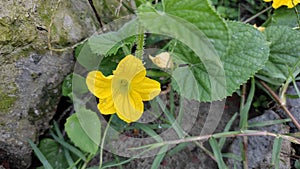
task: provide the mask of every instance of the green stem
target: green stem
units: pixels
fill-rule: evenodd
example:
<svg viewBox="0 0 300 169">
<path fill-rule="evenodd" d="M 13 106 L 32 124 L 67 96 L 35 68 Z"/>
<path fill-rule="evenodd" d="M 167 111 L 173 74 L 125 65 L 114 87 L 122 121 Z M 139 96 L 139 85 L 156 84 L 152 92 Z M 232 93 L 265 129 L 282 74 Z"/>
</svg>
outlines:
<svg viewBox="0 0 300 169">
<path fill-rule="evenodd" d="M 244 21 L 242 22 L 247 23 L 251 21 L 260 15 L 264 13 L 272 8 L 272 6 L 271 6 L 267 8 L 258 13 Z"/>
<path fill-rule="evenodd" d="M 138 32 L 136 41 L 137 45 L 137 50 L 136 48 L 135 56 L 140 59 L 143 60 L 144 48 L 144 30 L 143 26 L 139 24 L 138 27 Z"/>
<path fill-rule="evenodd" d="M 108 122 L 104 132 L 103 135 L 100 148 L 100 155 L 99 159 L 100 157 L 99 162 L 99 169 L 101 169 L 101 168 L 103 164 L 103 153 L 104 145 L 108 129 L 110 127 L 111 119 L 112 121 L 112 116 L 111 116 Z"/>
<path fill-rule="evenodd" d="M 296 6 L 294 3 L 294 0 L 292 0 L 292 3 L 294 7 L 294 10 L 296 14 L 297 20 L 298 28 L 300 28 L 300 18 L 297 7 Z"/>
</svg>

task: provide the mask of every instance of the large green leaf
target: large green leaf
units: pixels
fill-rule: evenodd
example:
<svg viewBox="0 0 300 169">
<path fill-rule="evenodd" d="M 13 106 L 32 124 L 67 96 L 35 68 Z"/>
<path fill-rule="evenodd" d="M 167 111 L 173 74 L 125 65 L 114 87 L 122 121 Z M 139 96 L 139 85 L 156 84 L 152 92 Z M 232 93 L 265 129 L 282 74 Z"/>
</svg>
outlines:
<svg viewBox="0 0 300 169">
<path fill-rule="evenodd" d="M 189 66 L 179 67 L 173 72 L 173 76 L 177 84 L 175 89 L 179 91 L 185 97 L 202 101 L 211 101 L 216 99 L 215 95 L 218 93 L 222 93 L 222 95 L 217 95 L 219 100 L 233 93 L 237 89 L 260 69 L 264 66 L 268 58 L 269 52 L 268 44 L 261 32 L 249 25 L 238 22 L 228 22 L 228 26 L 231 31 L 231 43 L 228 54 L 220 58 L 224 68 L 225 76 L 224 78 L 221 77 L 217 78 L 214 76 L 218 76 L 218 72 L 209 72 L 208 69 L 213 69 L 195 55 L 195 53 L 186 46 L 181 45 L 177 45 L 174 50 L 176 60 L 184 61 Z M 220 88 L 216 87 L 214 83 L 222 83 L 226 87 Z M 220 71 L 218 66 L 215 71 Z"/>
<path fill-rule="evenodd" d="M 76 146 L 85 151 L 94 154 L 97 152 L 99 143 L 100 143 L 100 128 L 101 126 L 100 121 L 96 113 L 92 111 L 88 110 L 84 108 L 79 108 L 76 113 L 69 117 L 65 125 L 65 129 L 69 137 Z"/>
<path fill-rule="evenodd" d="M 269 50 L 269 44 L 266 40 L 265 36 L 259 31 L 251 25 L 244 24 L 240 22 L 228 22 L 228 25 L 231 31 L 231 43 L 228 55 L 221 58 L 222 62 L 224 63 L 224 67 L 226 75 L 226 84 L 227 94 L 230 95 L 251 77 L 261 69 L 262 69 L 269 57 L 270 48 Z"/>
<path fill-rule="evenodd" d="M 68 164 L 65 157 L 63 152 L 63 148 L 55 141 L 52 139 L 46 138 L 42 140 L 41 141 L 39 144 L 39 148 L 40 150 L 44 155 L 53 168 L 56 169 L 68 168 Z"/>
<path fill-rule="evenodd" d="M 208 0 L 166 0 L 164 6 L 164 10 L 167 14 L 181 18 L 193 24 L 207 36 L 210 40 L 210 41 L 214 46 L 220 56 L 225 55 L 229 45 L 229 36 L 228 29 L 226 24 L 211 6 Z"/>
<path fill-rule="evenodd" d="M 207 1 L 179 1 L 171 0 L 169 1 L 165 1 L 163 12 L 154 9 L 148 6 L 145 6 L 139 10 L 138 17 L 140 22 L 149 33 L 164 35 L 178 40 L 179 46 L 183 44 L 188 45 L 183 50 L 190 48 L 196 55 L 198 57 L 192 59 L 190 63 L 205 63 L 205 69 L 209 78 L 213 81 L 207 81 L 205 82 L 212 84 L 213 88 L 220 89 L 224 88 L 225 80 L 225 73 L 220 58 L 220 56 L 227 54 L 228 36 L 228 30 L 225 23 L 223 21 L 210 6 Z M 224 90 L 219 90 L 222 92 L 217 92 L 204 96 L 200 92 L 200 96 L 197 92 L 202 90 L 191 91 L 193 90 L 184 87 L 183 90 L 187 90 L 180 93 L 185 96 L 199 100 L 217 100 L 222 98 L 226 95 Z M 189 83 L 193 86 L 197 88 L 197 85 L 192 85 L 199 82 L 198 80 L 204 81 L 207 79 L 195 79 L 193 77 L 185 80 L 196 80 Z M 179 81 L 183 80 L 189 76 L 184 76 L 190 72 L 181 72 L 186 74 L 179 78 Z M 189 55 L 184 55 L 187 57 L 179 57 L 184 61 L 189 60 Z M 201 73 L 200 71 L 196 70 L 195 73 Z M 211 26 L 208 30 L 207 24 Z M 194 14 L 194 18 L 190 16 Z M 178 54 L 182 56 L 182 52 Z M 190 93 L 194 96 L 189 96 Z"/>
<path fill-rule="evenodd" d="M 294 71 L 298 70 L 300 58 L 300 32 L 284 26 L 272 26 L 266 28 L 264 32 L 266 36 L 268 41 L 271 43 L 270 48 L 270 57 L 264 68 L 259 72 L 258 77 L 274 85 L 280 85 L 289 78 L 291 72 L 294 68 Z"/>
</svg>

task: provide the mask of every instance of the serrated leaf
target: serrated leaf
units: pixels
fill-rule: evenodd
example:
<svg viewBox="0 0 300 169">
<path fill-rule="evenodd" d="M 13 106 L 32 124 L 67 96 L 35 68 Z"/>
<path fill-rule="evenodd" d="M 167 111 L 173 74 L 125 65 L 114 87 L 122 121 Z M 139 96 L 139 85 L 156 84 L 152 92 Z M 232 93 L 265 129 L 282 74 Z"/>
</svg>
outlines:
<svg viewBox="0 0 300 169">
<path fill-rule="evenodd" d="M 165 2 L 165 13 L 181 18 L 193 24 L 207 36 L 210 41 L 214 46 L 219 55 L 222 56 L 226 54 L 227 48 L 229 44 L 229 34 L 228 29 L 226 24 L 211 6 L 208 0 L 192 0 L 194 1 L 186 0 L 169 0 Z"/>
<path fill-rule="evenodd" d="M 300 35 L 299 31 L 294 30 L 288 27 L 282 26 L 272 26 L 266 28 L 264 32 L 267 38 L 270 43 L 270 57 L 264 68 L 258 73 L 258 77 L 266 81 L 271 84 L 276 85 L 280 85 L 287 80 L 290 74 L 289 70 L 294 68 L 298 69 L 298 66 L 300 57 Z"/>
<path fill-rule="evenodd" d="M 133 19 L 125 24 L 118 31 L 114 31 L 99 35 L 91 37 L 88 41 L 87 44 L 90 48 L 93 53 L 100 55 L 105 55 L 114 53 L 119 47 L 118 44 L 122 43 L 125 39 L 128 39 L 129 42 L 132 42 L 133 39 L 132 39 L 136 33 L 136 29 L 137 19 Z"/>
<path fill-rule="evenodd" d="M 94 154 L 97 152 L 99 143 L 100 143 L 100 128 L 101 126 L 100 121 L 96 113 L 90 110 L 88 110 L 84 108 L 80 108 L 77 112 L 68 118 L 67 121 L 65 125 L 65 129 L 69 137 L 75 145 L 84 151 Z"/>
<path fill-rule="evenodd" d="M 132 36 L 130 37 L 129 37 L 125 39 L 123 39 L 112 47 L 106 54 L 106 56 L 115 55 L 116 55 L 120 48 L 122 48 L 124 46 L 129 46 L 129 49 L 131 49 L 134 43 L 136 38 L 134 37 L 136 36 Z"/>
<path fill-rule="evenodd" d="M 202 101 L 212 101 L 216 99 L 215 93 L 218 93 L 219 100 L 232 94 L 241 84 L 245 82 L 259 70 L 264 66 L 268 58 L 269 52 L 268 44 L 263 34 L 251 26 L 238 22 L 228 22 L 228 26 L 231 31 L 231 44 L 227 55 L 220 58 L 225 72 L 225 80 L 221 78 L 215 79 L 213 84 L 211 81 L 213 77 L 218 76 L 218 72 L 212 72 L 208 73 L 208 69 L 214 69 L 213 65 L 209 65 L 206 63 L 202 63 L 202 58 L 201 61 L 195 53 L 186 46 L 180 46 L 175 47 L 174 52 L 176 52 L 176 58 L 184 61 L 188 66 L 178 68 L 174 71 L 173 76 L 176 82 L 175 89 L 189 99 L 196 99 Z M 226 92 L 220 91 L 224 89 L 213 86 L 214 83 L 222 83 L 226 86 Z M 207 48 L 202 50 L 208 50 Z"/>
<path fill-rule="evenodd" d="M 46 138 L 42 140 L 41 140 L 39 144 L 39 148 L 53 168 L 56 169 L 68 168 L 68 164 L 65 157 L 63 152 L 63 148 L 55 141 L 52 139 Z"/>
<path fill-rule="evenodd" d="M 297 18 L 297 14 L 296 16 L 294 9 L 284 8 L 279 8 L 275 10 L 271 17 L 270 21 L 271 22 L 267 24 L 268 28 L 270 26 L 288 26 L 293 28 L 298 26 Z M 300 18 L 300 14 L 298 14 L 299 16 Z"/>
<path fill-rule="evenodd" d="M 182 1 L 177 1 L 173 0 L 171 1 L 166 1 L 164 12 L 156 11 L 151 8 L 143 7 L 145 8 L 139 10 L 138 16 L 141 24 L 151 33 L 169 36 L 185 44 L 197 55 L 196 62 L 193 60 L 189 60 L 189 58 L 182 57 L 180 59 L 192 61 L 189 63 L 195 63 L 199 60 L 205 62 L 205 67 L 213 82 L 205 81 L 208 79 L 200 79 L 207 83 L 211 83 L 214 88 L 221 90 L 217 91 L 212 94 L 206 94 L 206 96 L 201 96 L 196 92 L 202 90 L 196 90 L 195 92 L 187 87 L 182 89 L 187 91 L 180 92 L 191 99 L 217 100 L 225 96 L 224 91 L 220 89 L 224 88 L 225 74 L 218 53 L 222 55 L 226 54 L 227 48 L 225 47 L 228 43 L 228 34 L 226 25 L 221 18 L 219 18 L 206 1 L 200 1 L 187 2 L 183 5 Z M 198 89 L 194 82 L 198 81 L 193 77 L 185 80 L 193 80 L 187 85 Z M 204 23 L 206 23 L 211 26 L 210 21 L 214 21 L 213 25 L 217 25 L 209 30 Z M 181 72 L 185 74 L 177 79 L 180 81 L 186 77 L 189 72 Z M 191 71 L 200 74 L 199 70 L 194 69 Z M 212 18 L 207 17 L 203 17 L 201 15 L 212 16 Z M 219 52 L 214 48 L 218 45 Z M 171 2 L 175 3 L 173 5 L 167 4 Z M 191 18 L 191 15 L 198 15 L 195 17 Z M 173 53 L 176 53 L 177 45 Z M 189 94 L 193 94 L 193 96 L 189 97 Z M 188 57 L 190 55 L 184 55 Z M 176 69 L 174 73 L 176 74 Z"/>
</svg>

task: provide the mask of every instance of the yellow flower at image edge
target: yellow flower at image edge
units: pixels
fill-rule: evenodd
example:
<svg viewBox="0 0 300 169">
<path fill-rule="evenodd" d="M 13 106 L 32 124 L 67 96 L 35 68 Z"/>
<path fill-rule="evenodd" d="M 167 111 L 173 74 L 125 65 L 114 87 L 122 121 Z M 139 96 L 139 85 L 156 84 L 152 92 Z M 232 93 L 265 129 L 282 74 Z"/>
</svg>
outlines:
<svg viewBox="0 0 300 169">
<path fill-rule="evenodd" d="M 287 6 L 288 8 L 292 8 L 298 4 L 299 2 L 300 4 L 300 0 L 264 0 L 265 2 L 269 2 L 273 1 L 272 6 L 275 10 L 276 9 L 282 6 Z"/>
<path fill-rule="evenodd" d="M 116 113 L 118 117 L 128 123 L 136 121 L 141 117 L 144 110 L 144 106 L 143 101 L 148 101 L 159 95 L 160 91 L 160 83 L 156 81 L 146 77 L 146 70 L 141 60 L 140 60 L 132 55 L 129 55 L 122 59 L 115 70 L 112 75 L 106 77 L 99 71 L 93 71 L 88 73 L 86 80 L 87 85 L 89 90 L 99 99 L 99 103 L 97 106 L 101 113 L 107 115 Z"/>
</svg>

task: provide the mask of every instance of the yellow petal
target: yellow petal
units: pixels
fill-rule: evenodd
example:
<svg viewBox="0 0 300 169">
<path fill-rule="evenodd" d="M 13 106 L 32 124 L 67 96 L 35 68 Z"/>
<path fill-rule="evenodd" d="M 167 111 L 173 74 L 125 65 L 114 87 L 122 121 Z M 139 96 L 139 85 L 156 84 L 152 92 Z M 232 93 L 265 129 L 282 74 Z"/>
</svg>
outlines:
<svg viewBox="0 0 300 169">
<path fill-rule="evenodd" d="M 116 69 L 113 73 L 116 76 L 121 77 L 124 79 L 128 79 L 126 80 L 131 81 L 136 75 L 142 71 L 146 70 L 145 69 L 144 65 L 143 65 L 141 60 L 137 58 L 132 55 L 127 55 L 126 57 L 121 60 Z"/>
<path fill-rule="evenodd" d="M 107 97 L 111 96 L 111 86 L 112 76 L 105 77 L 102 73 L 103 72 L 97 71 L 91 71 L 93 72 L 89 72 L 87 76 L 86 81 L 87 86 L 91 93 L 92 93 L 97 97 L 101 99 L 103 98 L 107 98 Z"/>
<path fill-rule="evenodd" d="M 115 109 L 113 100 L 111 96 L 109 97 L 108 97 L 104 99 L 100 99 L 99 102 L 98 106 L 97 106 L 101 114 L 105 114 L 105 115 L 109 114 L 113 114 L 116 113 L 116 109 Z"/>
<path fill-rule="evenodd" d="M 288 8 L 292 8 L 299 3 L 300 3 L 300 0 L 273 0 L 272 6 L 275 10 L 276 9 L 282 6 L 287 6 Z M 271 0 L 263 0 L 266 2 L 271 2 Z"/>
<path fill-rule="evenodd" d="M 160 83 L 156 81 L 146 77 L 141 81 L 139 82 L 135 81 L 135 79 L 133 80 L 130 87 L 135 91 L 141 96 L 143 101 L 147 101 L 151 100 L 159 94 L 161 90 L 160 85 Z"/>
<path fill-rule="evenodd" d="M 113 99 L 115 104 L 115 107 L 117 111 L 117 115 L 120 116 L 118 117 L 128 123 L 130 123 L 138 120 L 142 115 L 144 107 L 141 96 L 136 92 L 135 91 L 131 91 L 130 93 L 124 94 L 121 93 L 114 95 Z"/>
</svg>

